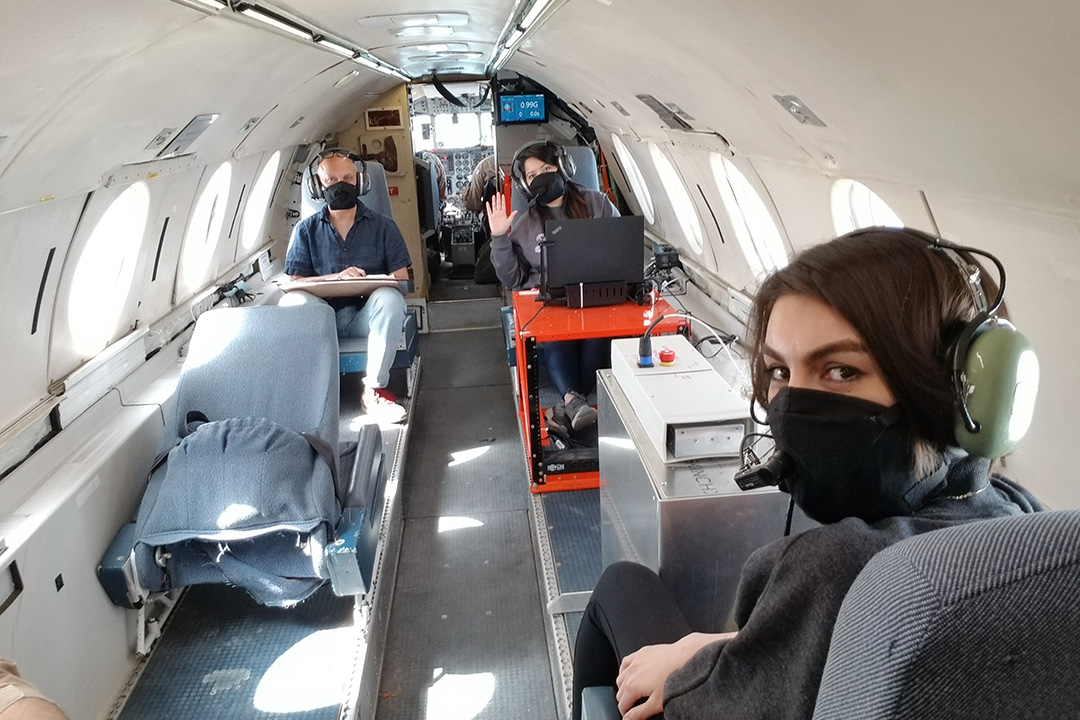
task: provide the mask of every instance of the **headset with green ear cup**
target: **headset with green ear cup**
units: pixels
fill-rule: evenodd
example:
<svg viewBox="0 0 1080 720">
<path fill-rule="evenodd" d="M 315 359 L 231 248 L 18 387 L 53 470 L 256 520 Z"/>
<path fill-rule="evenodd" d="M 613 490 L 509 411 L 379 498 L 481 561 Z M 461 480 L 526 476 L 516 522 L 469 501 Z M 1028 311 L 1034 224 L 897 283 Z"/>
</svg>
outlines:
<svg viewBox="0 0 1080 720">
<path fill-rule="evenodd" d="M 570 182 L 576 171 L 576 166 L 572 157 L 566 152 L 564 147 L 550 141 L 534 141 L 523 146 L 516 152 L 511 162 L 511 175 L 514 183 L 523 196 L 530 202 L 535 198 L 524 177 L 524 160 L 521 156 L 528 149 L 539 146 L 547 146 L 551 148 L 555 159 L 554 163 L 560 175 L 565 182 Z"/>
<path fill-rule="evenodd" d="M 309 164 L 307 172 L 307 191 L 310 197 L 315 200 L 324 200 L 324 189 L 321 181 L 317 176 L 317 171 L 320 163 L 326 158 L 336 156 L 344 157 L 353 161 L 356 166 L 358 182 L 358 194 L 362 196 L 370 192 L 371 180 L 366 170 L 366 163 L 360 156 L 353 152 L 343 148 L 330 148 L 322 151 L 315 156 Z"/>
<path fill-rule="evenodd" d="M 922 233 L 913 233 L 929 243 L 931 248 L 949 258 L 963 274 L 974 299 L 978 315 L 962 329 L 950 351 L 957 412 L 954 426 L 956 445 L 971 455 L 988 458 L 1002 457 L 1013 450 L 1030 426 L 1038 387 L 1039 363 L 1030 342 L 1010 322 L 994 316 L 1003 303 L 1006 281 L 1004 266 L 996 257 L 985 251 L 974 248 L 958 246 Z M 999 292 L 992 306 L 988 306 L 981 282 L 979 266 L 966 262 L 960 251 L 987 257 L 996 267 L 999 275 Z"/>
</svg>

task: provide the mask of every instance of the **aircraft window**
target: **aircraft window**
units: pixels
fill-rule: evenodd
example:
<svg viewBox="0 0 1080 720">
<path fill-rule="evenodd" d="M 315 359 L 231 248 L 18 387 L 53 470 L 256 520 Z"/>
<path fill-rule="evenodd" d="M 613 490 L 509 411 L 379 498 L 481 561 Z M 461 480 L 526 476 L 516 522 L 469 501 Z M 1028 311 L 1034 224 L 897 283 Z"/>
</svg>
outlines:
<svg viewBox="0 0 1080 720">
<path fill-rule="evenodd" d="M 273 192 L 279 166 L 281 153 L 277 151 L 271 156 L 262 169 L 248 198 L 244 211 L 241 230 L 241 245 L 244 250 L 250 250 L 257 245 L 260 240 L 264 236 L 263 232 L 269 203 Z"/>
<path fill-rule="evenodd" d="M 652 158 L 660 177 L 661 183 L 673 208 L 676 217 L 684 237 L 694 251 L 700 255 L 703 249 L 702 230 L 694 204 L 675 166 L 656 144 L 650 142 L 649 147 Z"/>
<path fill-rule="evenodd" d="M 198 200 L 189 222 L 184 240 L 180 266 L 179 297 L 183 297 L 198 289 L 205 279 L 204 275 L 212 259 L 218 243 L 225 218 L 232 171 L 231 163 L 225 161 L 215 172 L 204 188 Z"/>
<path fill-rule="evenodd" d="M 654 214 L 651 196 L 642 174 L 631 152 L 619 135 L 612 133 L 612 139 L 617 156 L 630 184 L 633 194 L 638 198 L 642 214 L 648 224 L 654 224 Z"/>
<path fill-rule="evenodd" d="M 740 170 L 724 155 L 715 152 L 710 156 L 714 178 L 726 210 L 734 229 L 737 240 L 756 278 L 761 279 L 774 270 L 787 265 L 788 257 L 780 233 L 772 216 L 761 197 Z"/>
<path fill-rule="evenodd" d="M 424 150 L 434 150 L 435 146 L 431 115 L 416 115 L 411 118 L 413 146 L 414 153 Z"/>
<path fill-rule="evenodd" d="M 881 226 L 901 228 L 905 226 L 897 215 L 878 195 L 865 185 L 857 181 L 849 179 L 840 179 L 832 187 L 832 210 L 835 228 L 838 234 L 843 234 L 863 227 Z"/>
<path fill-rule="evenodd" d="M 74 272 L 69 297 L 68 318 L 71 335 L 76 351 L 85 356 L 90 357 L 104 349 L 116 331 L 116 325 L 131 289 L 140 246 L 144 234 L 149 207 L 149 191 L 146 183 L 140 182 L 129 187 L 112 202 L 93 230 L 81 253 Z"/>
<path fill-rule="evenodd" d="M 481 144 L 479 117 L 477 113 L 459 113 L 449 115 L 443 114 L 434 116 L 434 135 L 436 139 L 436 146 L 440 148 L 466 148 L 476 146 Z"/>
<path fill-rule="evenodd" d="M 490 112 L 482 112 L 480 115 L 480 121 L 481 145 L 488 147 L 494 146 L 494 131 L 493 114 Z"/>
</svg>

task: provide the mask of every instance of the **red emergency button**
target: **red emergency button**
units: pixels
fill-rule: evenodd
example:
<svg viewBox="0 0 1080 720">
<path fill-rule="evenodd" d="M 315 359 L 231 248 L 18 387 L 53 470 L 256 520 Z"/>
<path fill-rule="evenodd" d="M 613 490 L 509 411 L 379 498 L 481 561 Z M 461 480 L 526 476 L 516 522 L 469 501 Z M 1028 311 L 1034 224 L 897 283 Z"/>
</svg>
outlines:
<svg viewBox="0 0 1080 720">
<path fill-rule="evenodd" d="M 674 350 L 665 348 L 659 352 L 659 357 L 660 365 L 665 366 L 670 366 L 674 364 L 676 358 L 676 354 Z"/>
</svg>

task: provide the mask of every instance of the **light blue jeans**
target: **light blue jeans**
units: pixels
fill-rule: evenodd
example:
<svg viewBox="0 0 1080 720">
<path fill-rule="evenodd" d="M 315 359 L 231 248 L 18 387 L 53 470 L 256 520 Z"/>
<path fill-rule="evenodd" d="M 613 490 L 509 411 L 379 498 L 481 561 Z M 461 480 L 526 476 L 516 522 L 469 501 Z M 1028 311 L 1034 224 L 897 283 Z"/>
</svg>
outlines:
<svg viewBox="0 0 1080 720">
<path fill-rule="evenodd" d="M 396 289 L 391 287 L 382 287 L 374 290 L 362 308 L 347 306 L 336 311 L 337 336 L 344 338 L 367 338 L 367 368 L 364 383 L 367 387 L 384 388 L 389 382 L 390 372 L 402 334 L 406 311 L 405 297 Z"/>
</svg>

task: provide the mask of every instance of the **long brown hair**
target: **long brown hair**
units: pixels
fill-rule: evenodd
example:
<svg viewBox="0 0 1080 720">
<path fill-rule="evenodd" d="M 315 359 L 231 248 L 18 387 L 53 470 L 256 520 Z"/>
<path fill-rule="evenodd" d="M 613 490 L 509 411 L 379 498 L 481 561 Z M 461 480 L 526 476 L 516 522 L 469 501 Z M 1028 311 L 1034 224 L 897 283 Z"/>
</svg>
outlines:
<svg viewBox="0 0 1080 720">
<path fill-rule="evenodd" d="M 764 280 L 755 297 L 750 319 L 751 372 L 754 400 L 767 408 L 769 375 L 762 353 L 770 314 L 777 299 L 785 295 L 808 295 L 822 300 L 844 317 L 858 332 L 878 364 L 889 387 L 912 424 L 916 457 L 920 456 L 919 440 L 938 451 L 954 443 L 953 420 L 956 411 L 950 348 L 966 324 L 977 314 L 972 288 L 955 263 L 943 253 L 932 248 L 934 237 L 912 229 L 871 228 L 853 232 L 803 251 L 787 266 Z M 959 252 L 966 262 L 979 268 L 981 287 L 989 300 L 997 296 L 997 284 L 969 253 Z M 1008 317 L 1003 306 L 995 315 Z"/>
</svg>

